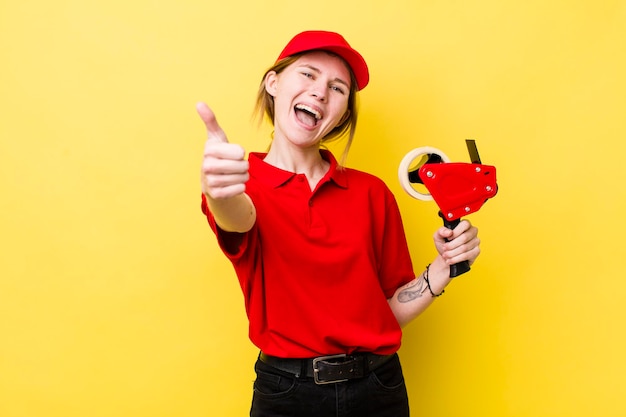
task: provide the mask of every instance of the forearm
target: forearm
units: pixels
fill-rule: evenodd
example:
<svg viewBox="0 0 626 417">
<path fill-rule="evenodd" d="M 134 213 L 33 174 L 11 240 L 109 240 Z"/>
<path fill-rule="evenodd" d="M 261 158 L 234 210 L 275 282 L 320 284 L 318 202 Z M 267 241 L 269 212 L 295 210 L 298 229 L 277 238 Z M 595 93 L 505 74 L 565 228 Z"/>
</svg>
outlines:
<svg viewBox="0 0 626 417">
<path fill-rule="evenodd" d="M 399 324 L 403 327 L 418 316 L 432 304 L 436 297 L 432 295 L 425 278 L 425 271 L 409 283 L 399 288 L 393 296 L 388 300 L 391 308 Z M 428 269 L 428 279 L 431 289 L 434 294 L 440 294 L 451 280 L 449 277 L 449 267 L 439 255 Z"/>
<path fill-rule="evenodd" d="M 250 230 L 256 221 L 256 210 L 252 201 L 248 195 L 244 193 L 228 198 L 215 199 L 205 193 L 205 197 L 209 208 L 214 217 L 217 224 L 223 231 L 244 233 Z"/>
</svg>

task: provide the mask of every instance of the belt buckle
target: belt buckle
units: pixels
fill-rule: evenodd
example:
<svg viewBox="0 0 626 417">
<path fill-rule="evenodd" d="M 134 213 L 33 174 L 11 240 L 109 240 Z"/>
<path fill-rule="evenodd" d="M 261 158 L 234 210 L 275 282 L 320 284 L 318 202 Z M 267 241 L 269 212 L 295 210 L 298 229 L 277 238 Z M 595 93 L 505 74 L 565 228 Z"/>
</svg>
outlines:
<svg viewBox="0 0 626 417">
<path fill-rule="evenodd" d="M 313 366 L 313 374 L 314 382 L 318 385 L 323 385 L 327 384 L 338 383 L 348 381 L 348 379 L 342 379 L 322 380 L 320 379 L 319 372 L 318 363 L 324 361 L 335 359 L 343 359 L 347 358 L 348 354 L 336 354 L 338 355 L 333 355 L 318 357 L 313 359 L 312 368 Z"/>
</svg>

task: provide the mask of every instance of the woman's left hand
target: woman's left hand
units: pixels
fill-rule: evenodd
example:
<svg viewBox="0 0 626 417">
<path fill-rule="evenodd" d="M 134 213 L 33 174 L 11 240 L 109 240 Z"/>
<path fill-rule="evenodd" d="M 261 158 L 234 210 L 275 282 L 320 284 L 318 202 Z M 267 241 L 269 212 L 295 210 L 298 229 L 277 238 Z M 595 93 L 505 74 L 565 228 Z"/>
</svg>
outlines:
<svg viewBox="0 0 626 417">
<path fill-rule="evenodd" d="M 478 229 L 472 225 L 468 220 L 463 220 L 452 230 L 442 227 L 437 230 L 433 237 L 436 248 L 439 254 L 448 265 L 456 264 L 465 260 L 469 261 L 470 265 L 474 262 L 480 253 L 480 240 L 478 237 Z"/>
</svg>

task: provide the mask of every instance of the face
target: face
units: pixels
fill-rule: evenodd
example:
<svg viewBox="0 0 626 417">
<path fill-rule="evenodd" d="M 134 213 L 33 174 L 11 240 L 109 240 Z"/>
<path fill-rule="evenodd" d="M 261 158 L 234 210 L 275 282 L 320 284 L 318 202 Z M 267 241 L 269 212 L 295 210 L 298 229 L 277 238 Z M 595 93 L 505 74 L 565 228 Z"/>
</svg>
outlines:
<svg viewBox="0 0 626 417">
<path fill-rule="evenodd" d="M 317 147 L 322 139 L 339 124 L 349 116 L 348 103 L 350 92 L 350 72 L 344 61 L 340 58 L 322 51 L 316 51 L 303 55 L 292 64 L 279 73 L 271 71 L 265 79 L 265 87 L 267 91 L 274 99 L 274 140 L 286 140 L 299 147 Z"/>
</svg>

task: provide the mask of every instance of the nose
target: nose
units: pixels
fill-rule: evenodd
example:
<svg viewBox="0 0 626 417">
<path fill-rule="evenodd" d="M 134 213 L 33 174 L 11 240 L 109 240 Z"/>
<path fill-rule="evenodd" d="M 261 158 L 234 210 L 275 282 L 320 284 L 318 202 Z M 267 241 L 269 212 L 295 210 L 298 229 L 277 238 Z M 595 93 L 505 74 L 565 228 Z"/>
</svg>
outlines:
<svg viewBox="0 0 626 417">
<path fill-rule="evenodd" d="M 310 94 L 318 100 L 324 102 L 326 99 L 326 91 L 325 84 L 322 82 L 318 81 L 311 86 L 311 89 Z"/>
</svg>

